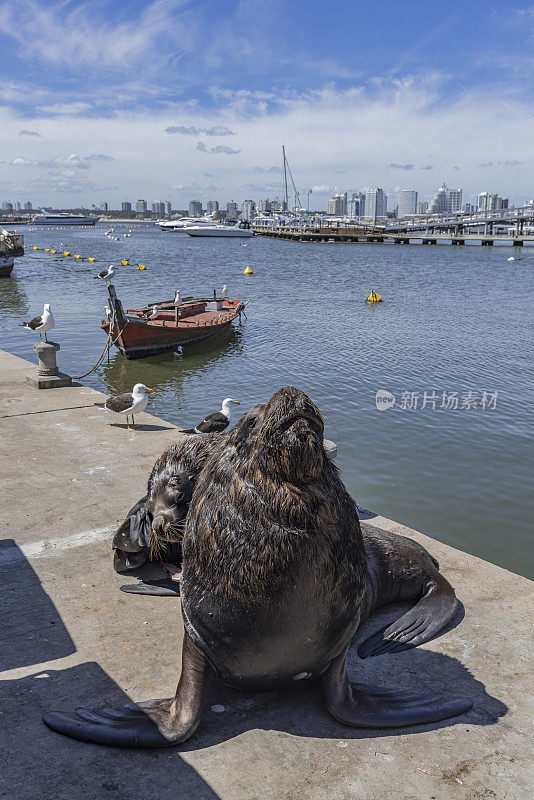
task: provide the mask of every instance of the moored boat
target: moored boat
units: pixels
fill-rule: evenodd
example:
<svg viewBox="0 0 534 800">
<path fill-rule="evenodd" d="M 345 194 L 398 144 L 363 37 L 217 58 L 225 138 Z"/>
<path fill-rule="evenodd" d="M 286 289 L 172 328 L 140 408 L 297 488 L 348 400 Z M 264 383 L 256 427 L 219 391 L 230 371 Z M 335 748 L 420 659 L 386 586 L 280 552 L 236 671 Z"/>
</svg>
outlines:
<svg viewBox="0 0 534 800">
<path fill-rule="evenodd" d="M 172 300 L 149 304 L 143 308 L 123 310 L 121 301 L 117 298 L 114 286 L 110 285 L 108 289 L 111 314 L 109 319 L 102 321 L 101 328 L 109 335 L 111 331 L 113 344 L 129 359 L 137 359 L 175 350 L 180 346 L 192 344 L 219 333 L 230 325 L 240 315 L 246 304 L 243 300 L 224 298 L 200 298 L 186 297 L 178 302 Z M 158 314 L 154 316 L 154 309 L 157 305 Z"/>
<path fill-rule="evenodd" d="M 10 277 L 14 264 L 14 259 L 0 256 L 0 278 L 5 278 Z"/>
</svg>

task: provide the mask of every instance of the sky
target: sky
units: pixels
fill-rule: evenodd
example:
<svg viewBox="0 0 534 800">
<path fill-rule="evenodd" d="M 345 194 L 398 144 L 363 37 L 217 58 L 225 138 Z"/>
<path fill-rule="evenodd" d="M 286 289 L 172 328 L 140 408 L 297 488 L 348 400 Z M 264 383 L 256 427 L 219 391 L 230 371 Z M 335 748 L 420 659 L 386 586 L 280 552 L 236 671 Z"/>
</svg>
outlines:
<svg viewBox="0 0 534 800">
<path fill-rule="evenodd" d="M 226 201 L 282 197 L 281 146 L 285 144 L 291 169 L 303 201 L 311 188 L 311 208 L 323 208 L 333 191 L 357 191 L 369 186 L 380 186 L 393 198 L 399 188 L 415 189 L 428 201 L 441 183 L 464 189 L 464 203 L 481 191 L 497 192 L 519 205 L 534 196 L 534 5 L 506 0 L 461 2 L 340 0 L 336 3 L 295 0 L 97 0 L 26 0 L 22 3 L 0 0 L 0 200 L 31 200 L 35 206 L 74 207 L 107 201 L 114 208 L 124 199 L 170 200 L 174 208 L 185 208 L 190 199 Z"/>
</svg>

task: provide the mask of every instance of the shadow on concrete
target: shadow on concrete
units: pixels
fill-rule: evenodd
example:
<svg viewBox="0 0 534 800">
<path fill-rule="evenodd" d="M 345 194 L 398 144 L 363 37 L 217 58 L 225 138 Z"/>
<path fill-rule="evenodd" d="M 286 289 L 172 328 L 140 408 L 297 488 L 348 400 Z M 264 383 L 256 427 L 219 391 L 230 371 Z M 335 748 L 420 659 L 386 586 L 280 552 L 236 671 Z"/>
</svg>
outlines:
<svg viewBox="0 0 534 800">
<path fill-rule="evenodd" d="M 0 568 L 1 602 L 2 612 L 0 616 L 0 671 L 36 664 L 63 657 L 75 652 L 76 648 L 53 603 L 43 588 L 38 577 L 20 549 L 12 539 L 0 540 Z"/>
<path fill-rule="evenodd" d="M 175 800 L 179 798 L 193 798 L 197 800 L 218 800 L 218 796 L 192 766 L 186 763 L 176 748 L 165 748 L 159 751 L 139 751 L 91 745 L 62 736 L 48 729 L 41 720 L 42 714 L 49 710 L 72 708 L 77 705 L 94 706 L 98 704 L 123 705 L 132 701 L 96 663 L 90 662 L 62 670 L 48 670 L 16 680 L 2 681 L 2 736 L 6 749 L 13 757 L 4 761 L 0 783 L 0 796 L 4 796 L 1 789 L 9 787 L 9 797 L 18 799 L 37 798 L 44 800 L 72 800 L 77 797 L 102 800 L 106 797 L 123 800 Z"/>
<path fill-rule="evenodd" d="M 142 424 L 136 423 L 133 429 L 135 431 L 153 431 L 170 430 L 174 429 L 172 425 L 157 425 L 148 423 L 146 424 Z M 121 428 L 127 430 L 128 428 L 126 423 L 108 423 L 110 427 L 114 427 Z"/>
</svg>

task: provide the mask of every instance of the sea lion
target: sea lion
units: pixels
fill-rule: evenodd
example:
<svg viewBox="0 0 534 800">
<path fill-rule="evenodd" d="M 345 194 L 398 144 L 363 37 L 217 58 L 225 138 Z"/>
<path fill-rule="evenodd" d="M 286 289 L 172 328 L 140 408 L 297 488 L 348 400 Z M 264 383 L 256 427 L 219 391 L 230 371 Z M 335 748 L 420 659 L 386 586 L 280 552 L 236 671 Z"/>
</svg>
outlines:
<svg viewBox="0 0 534 800">
<path fill-rule="evenodd" d="M 182 654 L 182 672 L 174 698 L 115 708 L 46 713 L 43 720 L 52 730 L 86 741 L 126 747 L 163 747 L 187 740 L 199 724 L 208 683 L 214 678 L 239 688 L 262 689 L 320 678 L 328 711 L 340 722 L 359 727 L 386 728 L 434 722 L 463 713 L 472 706 L 470 699 L 408 693 L 348 682 L 345 654 L 361 620 L 386 596 L 407 597 L 411 579 L 415 584 L 412 596 L 419 596 L 425 587 L 423 616 L 416 615 L 408 630 L 399 619 L 398 643 L 406 644 L 413 626 L 421 643 L 435 634 L 432 622 L 435 612 L 441 621 L 452 613 L 454 593 L 442 584 L 434 595 L 429 585 L 436 583 L 436 566 L 422 549 L 408 543 L 398 558 L 393 539 L 384 545 L 379 536 L 365 547 L 355 507 L 333 463 L 324 456 L 323 424 L 319 410 L 303 392 L 286 386 L 274 394 L 266 405 L 255 406 L 215 449 L 200 473 L 191 503 L 185 529 L 182 606 L 185 630 Z"/>
<path fill-rule="evenodd" d="M 141 566 L 150 558 L 159 563 L 171 577 L 171 580 L 142 582 L 121 587 L 124 592 L 174 596 L 179 589 L 175 582 L 181 579 L 182 543 L 184 525 L 197 477 L 219 437 L 212 434 L 200 437 L 188 437 L 170 446 L 156 461 L 149 476 L 146 495 L 131 508 L 124 521 L 113 536 L 112 545 L 114 552 L 114 570 L 119 573 L 126 573 Z"/>
</svg>

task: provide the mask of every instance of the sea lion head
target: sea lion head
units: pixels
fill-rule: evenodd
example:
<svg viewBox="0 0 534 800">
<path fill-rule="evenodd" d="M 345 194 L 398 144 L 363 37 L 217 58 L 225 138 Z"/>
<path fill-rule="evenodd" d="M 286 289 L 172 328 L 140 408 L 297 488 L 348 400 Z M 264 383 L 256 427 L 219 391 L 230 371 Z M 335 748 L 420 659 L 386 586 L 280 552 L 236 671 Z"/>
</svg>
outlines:
<svg viewBox="0 0 534 800">
<path fill-rule="evenodd" d="M 169 544 L 182 542 L 186 517 L 199 473 L 215 441 L 212 435 L 203 437 L 196 437 L 171 447 L 163 453 L 153 467 L 148 484 L 147 508 L 151 519 L 150 547 L 155 553 Z"/>
<path fill-rule="evenodd" d="M 266 475 L 277 482 L 287 481 L 297 484 L 309 483 L 318 479 L 323 470 L 325 455 L 323 444 L 324 425 L 319 409 L 304 392 L 291 386 L 286 386 L 274 393 L 267 403 L 253 407 L 235 427 L 228 439 L 228 444 L 234 446 L 239 456 L 241 477 L 247 472 Z"/>
</svg>

